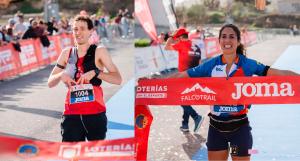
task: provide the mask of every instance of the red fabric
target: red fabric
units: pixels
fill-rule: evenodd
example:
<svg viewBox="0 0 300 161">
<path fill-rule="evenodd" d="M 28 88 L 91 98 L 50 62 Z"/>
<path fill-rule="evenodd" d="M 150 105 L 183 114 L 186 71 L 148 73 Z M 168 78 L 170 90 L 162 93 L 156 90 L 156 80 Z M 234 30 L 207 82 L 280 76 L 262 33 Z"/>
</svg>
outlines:
<svg viewBox="0 0 300 161">
<path fill-rule="evenodd" d="M 80 114 L 84 115 L 101 113 L 106 111 L 105 102 L 104 104 L 103 96 L 103 92 L 101 87 L 99 86 L 93 86 L 94 92 L 94 97 L 95 101 L 90 102 L 78 103 L 74 104 L 70 104 L 70 90 L 68 90 L 67 95 L 65 102 L 65 108 L 64 115 L 69 115 Z"/>
<path fill-rule="evenodd" d="M 264 104 L 294 104 L 300 103 L 300 83 L 300 76 L 286 76 L 282 77 L 278 76 L 269 76 L 267 77 L 232 77 L 228 79 L 226 78 L 193 78 L 171 79 L 149 80 L 140 80 L 136 93 L 136 105 L 213 105 L 215 104 L 220 105 L 231 105 Z"/>
<path fill-rule="evenodd" d="M 219 39 L 216 37 L 212 37 L 210 38 L 206 38 L 204 41 L 205 45 L 206 57 L 209 58 L 214 56 L 218 54 L 221 54 L 222 52 L 221 48 L 219 44 Z"/>
<path fill-rule="evenodd" d="M 83 65 L 84 57 L 80 57 L 77 62 L 77 68 L 78 70 L 76 74 L 75 78 L 76 82 L 81 76 L 82 75 L 84 74 L 84 70 Z"/>
<path fill-rule="evenodd" d="M 135 15 L 139 21 L 143 28 L 152 40 L 157 41 L 158 41 L 157 34 L 154 22 L 148 5 L 148 1 L 146 0 L 135 0 Z"/>
<path fill-rule="evenodd" d="M 183 34 L 187 34 L 188 36 L 189 32 L 184 28 L 180 28 L 177 30 L 176 31 L 173 36 L 175 39 L 183 35 Z"/>
<path fill-rule="evenodd" d="M 151 125 L 153 118 L 148 106 L 142 105 L 137 105 L 139 106 L 135 106 L 135 136 L 137 144 L 136 154 L 137 156 L 136 160 L 147 160 L 148 143 L 148 139 Z"/>
<path fill-rule="evenodd" d="M 61 47 L 59 48 L 63 49 L 68 47 L 72 48 L 70 47 L 73 47 L 73 36 L 70 34 L 63 34 L 58 36 L 59 38 L 60 45 Z"/>
<path fill-rule="evenodd" d="M 105 104 L 103 98 L 103 92 L 101 87 L 99 86 L 93 86 L 94 90 L 94 97 L 95 101 L 91 102 L 78 103 L 74 104 L 70 104 L 70 90 L 68 91 L 67 96 L 65 102 L 65 109 L 64 114 L 67 115 L 80 114 L 84 115 L 91 114 L 95 114 L 105 112 L 106 110 Z M 75 79 L 76 81 L 80 78 L 83 73 L 84 75 L 84 70 L 83 65 L 84 57 L 80 57 L 78 60 L 77 65 L 78 70 L 76 74 Z"/>
<path fill-rule="evenodd" d="M 3 46 L 0 47 L 0 80 L 7 78 L 11 76 L 13 76 L 19 73 L 19 71 L 20 61 L 17 59 L 16 58 L 18 54 L 14 49 L 11 43 L 7 45 Z"/>
<path fill-rule="evenodd" d="M 47 65 L 56 61 L 62 49 L 61 48 L 60 40 L 60 36 L 56 35 L 58 36 L 48 36 L 48 38 L 50 42 L 50 46 L 48 47 L 44 47 L 41 43 L 39 39 L 33 40 L 35 46 L 36 52 L 37 57 L 39 66 Z"/>
<path fill-rule="evenodd" d="M 181 72 L 186 70 L 189 69 L 189 65 L 190 59 L 189 52 L 191 49 L 192 44 L 190 40 L 186 40 L 188 41 L 181 41 L 173 45 L 172 45 L 175 50 L 177 50 L 179 55 L 178 56 L 178 71 Z"/>
<path fill-rule="evenodd" d="M 37 50 L 36 46 L 34 42 L 39 40 L 35 40 L 27 39 L 28 40 L 24 40 L 20 41 L 21 49 L 21 53 L 19 53 L 19 55 L 21 63 L 22 68 L 22 72 L 24 72 L 37 68 L 39 65 L 37 57 Z"/>
</svg>

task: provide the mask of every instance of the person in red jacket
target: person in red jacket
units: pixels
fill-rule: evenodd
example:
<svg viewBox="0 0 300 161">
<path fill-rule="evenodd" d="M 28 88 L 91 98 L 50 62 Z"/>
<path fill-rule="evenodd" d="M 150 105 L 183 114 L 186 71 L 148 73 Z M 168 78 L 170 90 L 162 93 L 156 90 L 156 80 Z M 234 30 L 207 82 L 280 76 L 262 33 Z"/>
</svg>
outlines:
<svg viewBox="0 0 300 161">
<path fill-rule="evenodd" d="M 193 45 L 191 40 L 188 39 L 188 33 L 185 28 L 178 28 L 180 29 L 176 30 L 173 36 L 169 37 L 166 43 L 165 50 L 174 50 L 178 52 L 178 71 L 181 72 L 193 67 L 198 66 L 201 59 L 201 53 L 200 49 L 197 45 Z M 189 128 L 188 124 L 190 115 L 192 117 L 195 123 L 194 132 L 197 132 L 201 125 L 203 121 L 203 117 L 196 112 L 190 105 L 182 105 L 183 111 L 184 109 L 182 125 L 179 129 L 184 132 L 188 132 Z"/>
</svg>

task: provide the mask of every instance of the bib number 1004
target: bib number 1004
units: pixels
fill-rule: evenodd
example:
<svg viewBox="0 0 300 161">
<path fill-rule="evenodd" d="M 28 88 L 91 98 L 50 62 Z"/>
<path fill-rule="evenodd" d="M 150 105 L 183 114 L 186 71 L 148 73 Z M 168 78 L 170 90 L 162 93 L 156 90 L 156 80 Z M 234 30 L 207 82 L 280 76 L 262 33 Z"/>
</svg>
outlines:
<svg viewBox="0 0 300 161">
<path fill-rule="evenodd" d="M 80 86 L 76 85 L 78 86 L 73 86 L 70 92 L 70 102 L 71 104 L 80 103 L 89 102 L 94 101 L 94 90 L 92 85 L 86 85 Z"/>
<path fill-rule="evenodd" d="M 78 97 L 88 96 L 89 94 L 87 90 L 83 91 L 78 91 L 74 92 L 75 96 Z"/>
</svg>

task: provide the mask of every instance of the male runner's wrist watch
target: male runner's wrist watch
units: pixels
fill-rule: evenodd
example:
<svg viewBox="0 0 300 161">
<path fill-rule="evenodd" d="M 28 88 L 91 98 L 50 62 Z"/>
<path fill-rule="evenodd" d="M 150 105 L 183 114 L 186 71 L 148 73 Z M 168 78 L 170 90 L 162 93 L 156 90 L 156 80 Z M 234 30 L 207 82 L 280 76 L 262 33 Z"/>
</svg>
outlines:
<svg viewBox="0 0 300 161">
<path fill-rule="evenodd" d="M 102 71 L 97 68 L 94 69 L 95 75 L 94 77 L 98 78 L 98 77 L 101 72 Z"/>
</svg>

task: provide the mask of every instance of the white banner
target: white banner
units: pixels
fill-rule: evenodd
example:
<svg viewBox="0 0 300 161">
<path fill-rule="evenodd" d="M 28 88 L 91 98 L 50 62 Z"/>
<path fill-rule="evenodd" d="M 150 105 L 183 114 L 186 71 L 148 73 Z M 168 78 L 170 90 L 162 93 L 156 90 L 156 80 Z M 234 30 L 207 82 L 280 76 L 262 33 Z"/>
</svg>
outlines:
<svg viewBox="0 0 300 161">
<path fill-rule="evenodd" d="M 178 55 L 176 51 L 168 51 L 164 50 L 164 46 L 161 46 L 161 50 L 159 46 L 151 46 L 149 47 L 139 48 L 135 48 L 135 74 L 136 78 L 144 77 L 162 71 L 166 69 L 175 68 L 177 68 L 178 64 Z M 162 51 L 164 54 L 166 59 L 166 63 L 162 55 Z"/>
<path fill-rule="evenodd" d="M 13 59 L 12 51 L 8 49 L 9 50 L 6 50 L 0 51 L 0 74 L 4 72 L 12 70 L 14 67 L 14 63 L 12 57 Z"/>
<path fill-rule="evenodd" d="M 41 43 L 40 46 L 42 50 L 42 58 L 44 59 L 48 59 L 50 57 L 55 57 L 55 56 L 60 54 L 61 53 L 57 53 L 55 45 L 55 42 L 53 40 L 49 40 L 50 42 L 50 46 L 48 47 L 44 47 Z"/>
<path fill-rule="evenodd" d="M 20 54 L 20 58 L 22 66 L 24 66 L 35 63 L 37 62 L 37 58 L 35 54 L 35 52 L 34 45 L 32 44 L 28 44 L 30 45 L 26 45 L 22 46 L 21 44 L 21 52 L 18 54 Z"/>
</svg>

